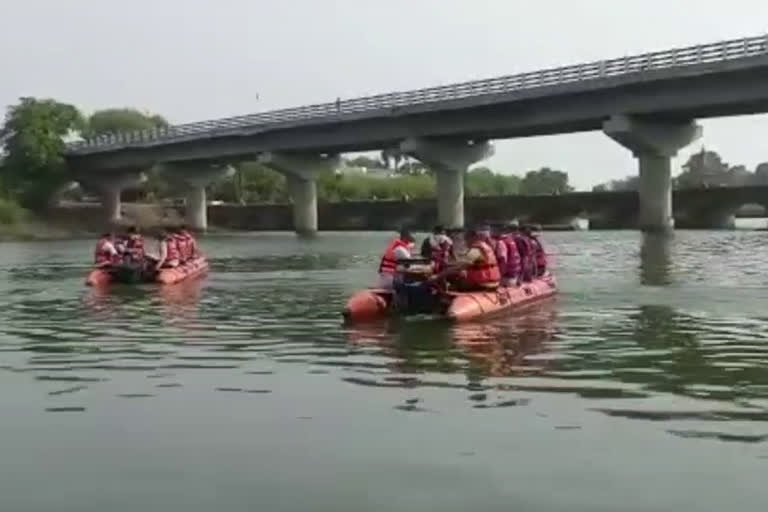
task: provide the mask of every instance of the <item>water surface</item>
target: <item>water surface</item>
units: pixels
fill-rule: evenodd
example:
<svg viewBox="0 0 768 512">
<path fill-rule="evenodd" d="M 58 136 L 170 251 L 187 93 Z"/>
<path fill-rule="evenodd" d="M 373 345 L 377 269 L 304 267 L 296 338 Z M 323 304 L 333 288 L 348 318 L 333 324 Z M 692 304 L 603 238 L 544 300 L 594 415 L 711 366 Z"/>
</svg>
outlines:
<svg viewBox="0 0 768 512">
<path fill-rule="evenodd" d="M 387 234 L 327 233 L 314 240 L 298 240 L 288 233 L 206 238 L 203 244 L 214 266 L 208 279 L 169 287 L 114 288 L 104 293 L 84 288 L 90 242 L 0 243 L 0 511 L 22 511 L 397 510 L 708 510 L 765 511 L 768 456 L 768 282 L 765 232 L 678 232 L 670 242 L 627 232 L 547 233 L 562 292 L 557 299 L 517 315 L 459 327 L 428 320 L 350 328 L 341 325 L 339 312 L 347 296 L 371 282 Z"/>
</svg>

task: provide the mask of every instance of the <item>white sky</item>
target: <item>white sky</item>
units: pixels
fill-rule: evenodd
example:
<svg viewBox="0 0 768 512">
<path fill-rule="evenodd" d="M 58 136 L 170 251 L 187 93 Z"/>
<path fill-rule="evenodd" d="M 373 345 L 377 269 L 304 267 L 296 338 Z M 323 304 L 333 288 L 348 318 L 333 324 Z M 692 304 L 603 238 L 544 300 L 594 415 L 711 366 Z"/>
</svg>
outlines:
<svg viewBox="0 0 768 512">
<path fill-rule="evenodd" d="M 178 123 L 384 92 L 443 84 L 674 47 L 766 33 L 768 1 L 732 0 L 727 3 L 696 0 L 537 0 L 205 0 L 0 0 L 0 107 L 13 103 L 21 96 L 43 96 L 74 103 L 86 111 L 115 106 L 132 106 L 157 112 Z M 486 164 L 498 171 L 519 173 L 546 165 L 567 171 L 579 189 L 637 172 L 631 154 L 598 132 L 497 142 L 497 155 Z M 704 138 L 682 151 L 678 163 L 703 145 L 720 152 L 728 163 L 743 163 L 751 169 L 759 162 L 768 160 L 768 116 L 704 120 Z"/>
</svg>

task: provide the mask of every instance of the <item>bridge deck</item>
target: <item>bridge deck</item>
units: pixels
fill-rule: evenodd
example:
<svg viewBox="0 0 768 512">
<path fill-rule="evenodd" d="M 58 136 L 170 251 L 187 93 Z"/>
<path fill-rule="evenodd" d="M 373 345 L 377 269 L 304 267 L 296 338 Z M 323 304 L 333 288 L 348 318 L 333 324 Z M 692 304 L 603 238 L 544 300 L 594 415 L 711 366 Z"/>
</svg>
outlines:
<svg viewBox="0 0 768 512">
<path fill-rule="evenodd" d="M 681 48 L 480 80 L 410 91 L 390 93 L 347 100 L 271 111 L 235 117 L 191 123 L 156 129 L 104 135 L 88 140 L 72 143 L 67 146 L 67 153 L 72 156 L 113 152 L 125 149 L 151 147 L 223 137 L 240 136 L 289 127 L 308 126 L 331 122 L 341 123 L 402 113 L 435 112 L 460 108 L 489 106 L 501 101 L 507 102 L 515 98 L 524 99 L 626 84 L 639 83 L 687 74 L 709 74 L 735 67 L 768 67 L 768 60 L 760 57 L 768 57 L 768 37 L 760 36 Z"/>
</svg>

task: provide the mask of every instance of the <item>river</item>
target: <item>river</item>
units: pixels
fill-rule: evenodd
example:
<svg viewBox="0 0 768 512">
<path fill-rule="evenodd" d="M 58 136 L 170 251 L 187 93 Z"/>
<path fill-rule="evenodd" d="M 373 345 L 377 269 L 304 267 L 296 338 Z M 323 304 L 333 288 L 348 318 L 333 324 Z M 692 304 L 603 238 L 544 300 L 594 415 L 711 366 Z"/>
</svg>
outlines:
<svg viewBox="0 0 768 512">
<path fill-rule="evenodd" d="M 763 511 L 768 500 L 768 286 L 766 233 L 679 231 L 670 242 L 632 232 L 545 233 L 561 287 L 560 297 L 526 313 L 460 327 L 425 320 L 358 328 L 343 327 L 338 313 L 349 294 L 371 282 L 386 233 L 326 233 L 310 241 L 286 233 L 207 237 L 202 243 L 213 264 L 207 279 L 171 287 L 115 288 L 103 293 L 83 287 L 92 242 L 0 243 L 0 510 L 7 512 L 54 510 L 61 512 L 306 510 L 575 511 Z"/>
</svg>

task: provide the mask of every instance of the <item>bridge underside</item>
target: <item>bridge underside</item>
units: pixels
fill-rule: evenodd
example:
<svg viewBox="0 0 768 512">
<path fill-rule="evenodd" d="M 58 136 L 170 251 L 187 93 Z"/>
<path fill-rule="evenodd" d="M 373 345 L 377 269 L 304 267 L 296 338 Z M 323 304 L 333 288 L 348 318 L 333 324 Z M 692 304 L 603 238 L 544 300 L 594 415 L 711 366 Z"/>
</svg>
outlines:
<svg viewBox="0 0 768 512">
<path fill-rule="evenodd" d="M 322 117 L 307 117 L 260 125 L 235 127 L 191 135 L 186 139 L 148 139 L 90 153 L 68 155 L 69 164 L 80 174 L 103 180 L 129 169 L 144 170 L 158 164 L 170 164 L 179 168 L 222 165 L 259 158 L 265 154 L 280 154 L 301 160 L 306 155 L 325 159 L 344 152 L 397 148 L 424 161 L 438 173 L 438 201 L 444 222 L 457 225 L 463 224 L 463 186 L 461 178 L 466 167 L 465 156 L 487 145 L 488 140 L 601 130 L 632 151 L 639 161 L 640 179 L 639 204 L 629 213 L 627 203 L 595 210 L 559 195 L 549 205 L 539 207 L 527 215 L 557 219 L 584 212 L 597 219 L 625 219 L 651 230 L 668 228 L 672 223 L 672 200 L 669 161 L 676 151 L 697 137 L 696 119 L 768 112 L 768 55 L 763 48 L 757 56 L 722 59 L 714 62 L 640 71 L 542 87 L 513 89 L 497 93 L 355 112 L 324 113 Z M 291 194 L 296 201 L 297 228 L 317 226 L 316 194 L 313 179 L 306 179 L 304 169 L 292 169 Z M 726 205 L 711 213 L 701 209 L 682 217 L 704 219 L 706 224 L 728 225 L 731 209 Z M 441 148 L 439 158 L 423 148 Z M 418 149 L 405 149 L 409 141 L 418 141 Z M 197 200 L 204 197 L 204 189 L 193 194 Z M 617 127 L 617 120 L 624 120 L 625 128 Z"/>
</svg>

